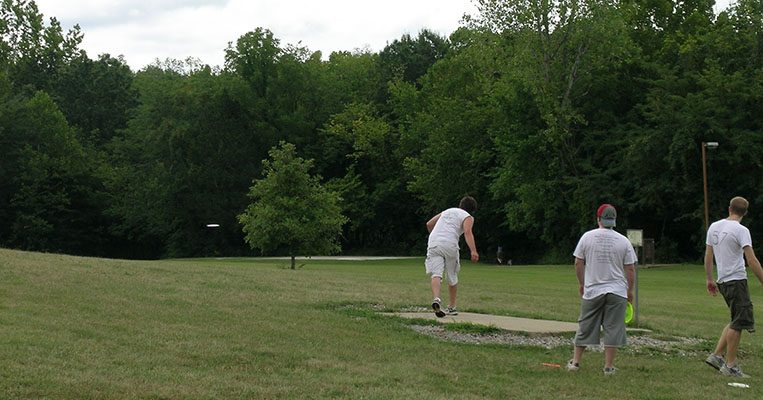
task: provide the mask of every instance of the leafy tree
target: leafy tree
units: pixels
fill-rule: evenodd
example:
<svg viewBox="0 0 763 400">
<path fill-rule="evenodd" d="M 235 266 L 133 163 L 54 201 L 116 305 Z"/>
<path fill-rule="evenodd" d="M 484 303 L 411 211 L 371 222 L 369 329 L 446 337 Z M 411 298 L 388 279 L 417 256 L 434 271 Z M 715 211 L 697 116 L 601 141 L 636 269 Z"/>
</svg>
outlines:
<svg viewBox="0 0 763 400">
<path fill-rule="evenodd" d="M 391 95 L 389 86 L 398 82 L 405 82 L 420 88 L 421 84 L 420 80 L 437 61 L 445 57 L 450 50 L 450 44 L 448 40 L 427 29 L 423 29 L 415 39 L 407 34 L 387 45 L 378 55 L 378 64 L 381 81 L 374 100 L 381 111 L 388 111 L 386 107 Z"/>
<path fill-rule="evenodd" d="M 51 18 L 49 25 L 45 25 L 43 17 L 34 1 L 20 0 L 1 0 L 0 5 L 0 68 L 4 69 L 17 89 L 25 85 L 30 85 L 36 89 L 49 91 L 52 87 L 61 68 L 72 59 L 84 53 L 78 47 L 82 40 L 82 36 L 79 26 L 75 26 L 65 34 L 60 24 L 55 18 Z"/>
<path fill-rule="evenodd" d="M 425 75 L 431 66 L 437 61 L 445 57 L 450 49 L 448 40 L 427 29 L 423 29 L 415 39 L 407 34 L 387 45 L 379 54 L 379 63 L 387 81 L 393 81 L 399 79 L 405 82 L 417 84 L 419 78 Z"/>
<path fill-rule="evenodd" d="M 256 30 L 245 34 L 237 40 L 235 46 L 231 43 L 226 50 L 225 64 L 228 71 L 234 72 L 246 80 L 250 85 L 258 98 L 265 99 L 272 81 L 277 76 L 276 65 L 284 51 L 279 47 L 280 43 L 268 29 L 258 28 Z"/>
<path fill-rule="evenodd" d="M 250 113 L 257 122 L 259 130 L 266 131 L 278 140 L 284 140 L 294 143 L 302 148 L 313 142 L 317 128 L 327 120 L 331 113 L 339 109 L 335 102 L 326 102 L 322 91 L 324 83 L 319 52 L 311 53 L 308 48 L 292 45 L 280 47 L 280 42 L 268 29 L 258 28 L 254 31 L 249 32 L 239 38 L 235 45 L 230 44 L 226 52 L 226 71 L 240 77 L 249 84 L 252 94 Z"/>
<path fill-rule="evenodd" d="M 320 185 L 320 177 L 308 174 L 313 162 L 296 156 L 296 146 L 282 141 L 280 145 L 270 150 L 270 160 L 263 160 L 265 174 L 264 178 L 257 180 L 251 188 L 249 195 L 253 201 L 238 218 L 246 235 L 245 239 L 252 248 L 256 248 L 265 253 L 273 252 L 284 249 L 291 258 L 291 268 L 295 269 L 295 257 L 299 255 L 332 254 L 339 252 L 338 236 L 341 232 L 342 226 L 347 220 L 341 213 L 338 196 Z"/>
</svg>

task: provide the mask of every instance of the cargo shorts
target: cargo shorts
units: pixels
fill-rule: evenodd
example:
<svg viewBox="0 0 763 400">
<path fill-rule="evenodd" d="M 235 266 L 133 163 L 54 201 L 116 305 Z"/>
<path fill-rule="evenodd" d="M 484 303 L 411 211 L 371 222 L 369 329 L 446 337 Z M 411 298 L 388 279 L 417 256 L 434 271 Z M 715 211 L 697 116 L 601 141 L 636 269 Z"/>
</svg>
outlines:
<svg viewBox="0 0 763 400">
<path fill-rule="evenodd" d="M 754 323 L 753 306 L 750 298 L 747 280 L 742 280 L 737 280 L 729 281 L 717 284 L 720 292 L 729 308 L 731 317 L 730 328 L 739 331 L 746 330 L 751 333 L 755 331 Z"/>
</svg>

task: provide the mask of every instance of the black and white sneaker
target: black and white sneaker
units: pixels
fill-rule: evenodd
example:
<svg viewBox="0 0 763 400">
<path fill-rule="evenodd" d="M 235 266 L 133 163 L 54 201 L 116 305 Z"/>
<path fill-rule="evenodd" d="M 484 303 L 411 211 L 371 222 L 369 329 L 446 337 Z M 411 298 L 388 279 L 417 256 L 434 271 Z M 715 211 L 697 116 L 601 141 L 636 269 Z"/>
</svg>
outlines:
<svg viewBox="0 0 763 400">
<path fill-rule="evenodd" d="M 731 366 L 725 364 L 718 370 L 723 375 L 741 378 L 749 378 L 750 376 L 744 373 L 738 365 Z"/>
<path fill-rule="evenodd" d="M 435 298 L 432 303 L 432 307 L 437 317 L 440 318 L 444 317 L 446 314 L 441 308 L 441 302 L 440 298 Z"/>
<path fill-rule="evenodd" d="M 706 363 L 712 367 L 717 370 L 719 370 L 725 365 L 725 361 L 724 358 L 713 353 L 712 353 L 706 358 L 705 363 Z"/>
<path fill-rule="evenodd" d="M 456 307 L 447 307 L 446 312 L 447 315 L 449 315 L 453 316 L 458 315 L 458 311 L 457 311 Z"/>
</svg>

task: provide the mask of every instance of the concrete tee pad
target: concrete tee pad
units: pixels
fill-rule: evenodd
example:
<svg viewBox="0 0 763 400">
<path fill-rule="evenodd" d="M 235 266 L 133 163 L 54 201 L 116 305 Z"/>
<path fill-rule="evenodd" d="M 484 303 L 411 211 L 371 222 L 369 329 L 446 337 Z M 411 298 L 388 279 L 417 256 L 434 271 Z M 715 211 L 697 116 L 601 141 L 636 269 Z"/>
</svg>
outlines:
<svg viewBox="0 0 763 400">
<path fill-rule="evenodd" d="M 462 312 L 455 316 L 446 316 L 442 318 L 438 318 L 431 312 L 412 312 L 408 313 L 390 313 L 386 314 L 405 318 L 418 319 L 427 319 L 445 323 L 469 323 L 496 327 L 504 330 L 540 334 L 577 332 L 578 324 L 576 323 L 559 321 L 543 320 L 514 317 Z"/>
</svg>

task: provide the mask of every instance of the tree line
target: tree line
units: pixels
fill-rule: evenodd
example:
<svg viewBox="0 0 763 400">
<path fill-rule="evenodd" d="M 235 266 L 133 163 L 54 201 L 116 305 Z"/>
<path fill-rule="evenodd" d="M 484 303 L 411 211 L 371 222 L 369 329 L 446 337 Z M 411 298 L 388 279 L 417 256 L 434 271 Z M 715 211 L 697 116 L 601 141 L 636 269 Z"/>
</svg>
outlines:
<svg viewBox="0 0 763 400">
<path fill-rule="evenodd" d="M 288 143 L 327 190 L 337 195 L 344 224 L 339 242 L 344 254 L 423 255 L 426 239 L 425 220 L 469 193 L 479 201 L 474 231 L 481 253 L 491 255 L 499 245 L 514 262 L 567 262 L 580 234 L 594 226 L 597 204 L 612 203 L 619 209 L 618 230 L 643 229 L 644 237 L 655 239 L 658 261 L 699 261 L 704 245 L 704 208 L 701 143 L 716 140 L 718 148 L 707 153 L 710 220 L 724 217 L 728 200 L 738 194 L 751 200 L 751 212 L 745 220 L 755 241 L 763 237 L 763 165 L 763 0 L 740 0 L 716 16 L 712 0 L 564 0 L 539 2 L 527 0 L 477 0 L 479 14 L 465 17 L 462 26 L 446 38 L 428 30 L 394 39 L 382 51 L 358 50 L 323 54 L 298 45 L 284 44 L 265 27 L 246 33 L 228 45 L 223 66 L 210 66 L 193 59 L 158 61 L 133 72 L 122 58 L 104 54 L 91 58 L 80 46 L 84 34 L 77 25 L 66 32 L 55 18 L 44 19 L 33 0 L 1 0 L 0 33 L 0 247 L 112 257 L 141 258 L 278 254 L 249 248 L 239 216 L 251 205 L 250 189 L 265 173 L 263 162 L 280 142 Z"/>
</svg>

